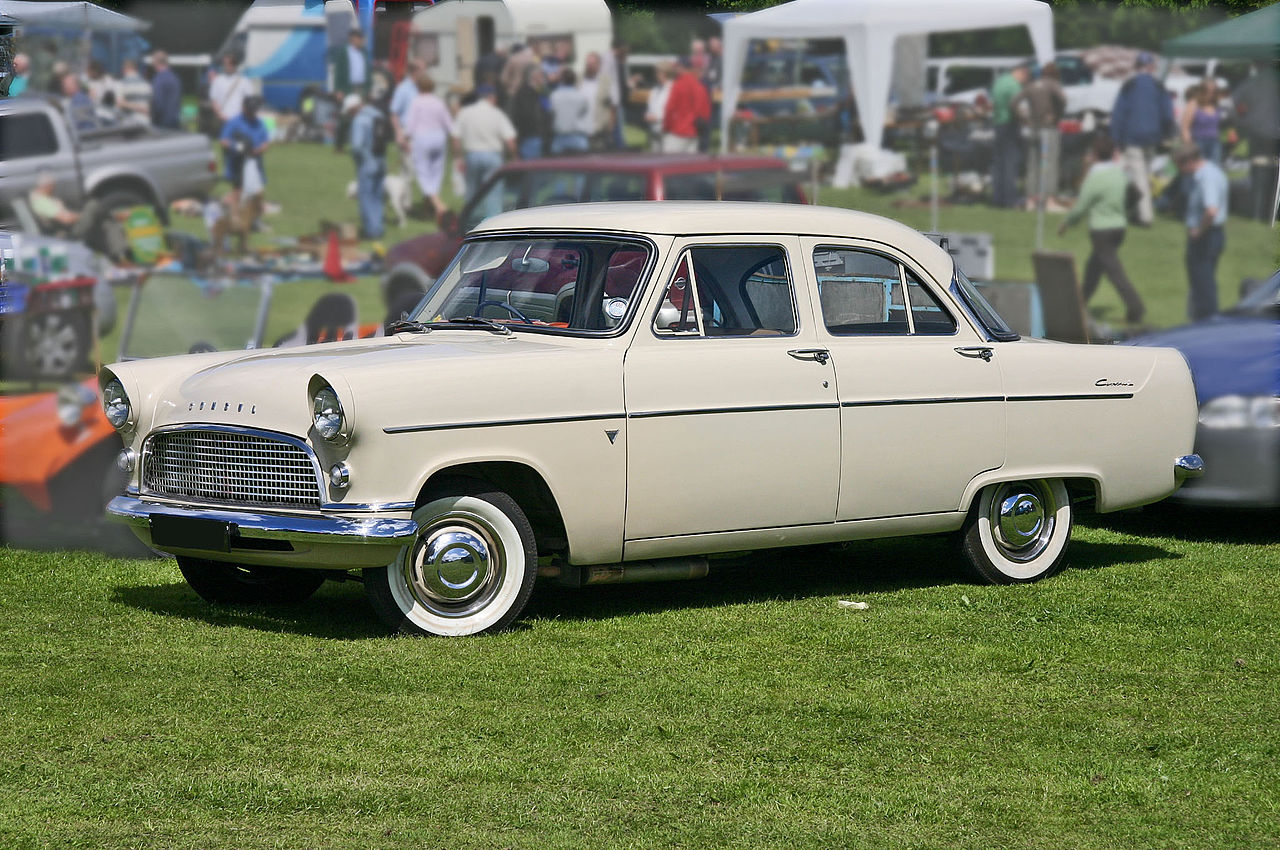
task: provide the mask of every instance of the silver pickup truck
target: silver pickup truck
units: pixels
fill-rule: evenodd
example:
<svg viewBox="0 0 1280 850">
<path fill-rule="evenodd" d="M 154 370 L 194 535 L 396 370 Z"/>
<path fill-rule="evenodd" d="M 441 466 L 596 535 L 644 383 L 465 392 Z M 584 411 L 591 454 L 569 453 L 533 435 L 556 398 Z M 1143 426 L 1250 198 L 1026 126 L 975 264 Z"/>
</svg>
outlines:
<svg viewBox="0 0 1280 850">
<path fill-rule="evenodd" d="M 88 198 L 97 198 L 109 208 L 153 204 L 164 221 L 169 203 L 180 197 L 205 197 L 218 178 L 216 160 L 209 139 L 199 134 L 154 128 L 139 119 L 123 118 L 117 121 L 103 121 L 95 129 L 77 131 L 67 120 L 59 98 L 21 97 L 0 100 L 0 219 L 18 219 L 13 200 L 26 197 L 42 170 L 55 175 L 57 195 L 73 209 L 79 209 Z"/>
</svg>

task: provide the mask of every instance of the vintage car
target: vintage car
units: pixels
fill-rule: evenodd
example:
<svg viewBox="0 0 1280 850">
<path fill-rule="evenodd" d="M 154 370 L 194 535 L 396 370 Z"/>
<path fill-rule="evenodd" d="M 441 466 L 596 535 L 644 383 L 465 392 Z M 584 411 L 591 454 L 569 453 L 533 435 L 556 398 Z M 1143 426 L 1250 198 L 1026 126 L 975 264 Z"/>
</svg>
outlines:
<svg viewBox="0 0 1280 850">
<path fill-rule="evenodd" d="M 888 536 L 957 532 L 969 565 L 987 582 L 1010 583 L 1039 580 L 1061 568 L 1077 502 L 1109 512 L 1163 499 L 1202 466 L 1192 452 L 1197 405 L 1187 364 L 1174 350 L 1078 346 L 1018 338 L 979 296 L 946 252 L 923 235 L 890 220 L 846 210 L 767 204 L 639 202 L 530 209 L 495 216 L 477 228 L 419 306 L 385 338 L 251 353 L 213 353 L 110 366 L 101 373 L 105 410 L 127 443 L 120 460 L 132 480 L 108 509 L 153 547 L 171 553 L 196 593 L 218 603 L 302 600 L 326 578 L 361 577 L 372 605 L 391 626 L 410 633 L 465 635 L 506 627 L 520 614 L 539 575 L 572 585 L 703 575 L 707 554 Z"/>
</svg>

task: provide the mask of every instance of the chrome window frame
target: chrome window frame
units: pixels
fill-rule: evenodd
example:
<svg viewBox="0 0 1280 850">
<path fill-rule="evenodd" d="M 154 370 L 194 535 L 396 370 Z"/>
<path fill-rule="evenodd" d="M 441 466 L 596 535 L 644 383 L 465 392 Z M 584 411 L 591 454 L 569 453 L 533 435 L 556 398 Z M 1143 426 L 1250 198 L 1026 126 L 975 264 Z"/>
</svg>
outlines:
<svg viewBox="0 0 1280 850">
<path fill-rule="evenodd" d="M 954 337 L 959 334 L 960 322 L 947 306 L 948 299 L 939 297 L 938 293 L 931 289 L 927 276 L 914 266 L 910 267 L 905 260 L 883 250 L 857 245 L 818 242 L 813 247 L 809 261 L 813 270 L 815 293 L 818 301 L 816 314 L 821 318 L 821 326 L 829 337 L 837 339 L 861 338 L 866 339 L 943 338 Z M 898 271 L 898 286 L 902 296 L 908 331 L 904 333 L 836 333 L 828 326 L 821 302 L 821 277 L 814 262 L 814 257 L 820 251 L 856 251 L 875 255 L 895 264 Z M 913 312 L 907 287 L 906 274 L 909 270 L 921 286 L 934 297 L 942 311 L 952 320 L 953 328 L 950 333 L 942 334 L 919 333 L 915 331 Z M 974 321 L 975 325 L 981 329 L 981 324 Z"/>
</svg>

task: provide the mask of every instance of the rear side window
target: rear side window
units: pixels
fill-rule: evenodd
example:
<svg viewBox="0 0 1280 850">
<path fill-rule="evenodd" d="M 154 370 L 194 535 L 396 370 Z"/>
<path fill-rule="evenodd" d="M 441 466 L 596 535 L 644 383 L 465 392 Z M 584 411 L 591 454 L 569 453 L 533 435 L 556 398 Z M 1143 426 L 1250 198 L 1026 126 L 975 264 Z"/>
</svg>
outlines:
<svg viewBox="0 0 1280 850">
<path fill-rule="evenodd" d="M 870 251 L 833 247 L 820 247 L 815 251 L 813 259 L 824 323 L 832 335 L 946 335 L 956 332 L 955 319 L 914 273 L 892 258 Z"/>
<path fill-rule="evenodd" d="M 0 162 L 53 154 L 57 152 L 57 142 L 52 125 L 48 117 L 42 113 L 32 113 L 0 116 Z"/>
</svg>

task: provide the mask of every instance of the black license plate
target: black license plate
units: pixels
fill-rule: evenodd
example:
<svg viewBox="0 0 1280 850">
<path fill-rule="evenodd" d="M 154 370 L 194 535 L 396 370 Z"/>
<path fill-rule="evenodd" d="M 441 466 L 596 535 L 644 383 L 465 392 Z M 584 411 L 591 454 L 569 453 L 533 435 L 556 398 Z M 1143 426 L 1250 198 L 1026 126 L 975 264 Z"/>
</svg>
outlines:
<svg viewBox="0 0 1280 850">
<path fill-rule="evenodd" d="M 153 545 L 162 549 L 166 547 L 222 552 L 230 552 L 230 541 L 233 527 L 231 523 L 216 520 L 158 515 L 150 515 L 150 528 Z"/>
</svg>

